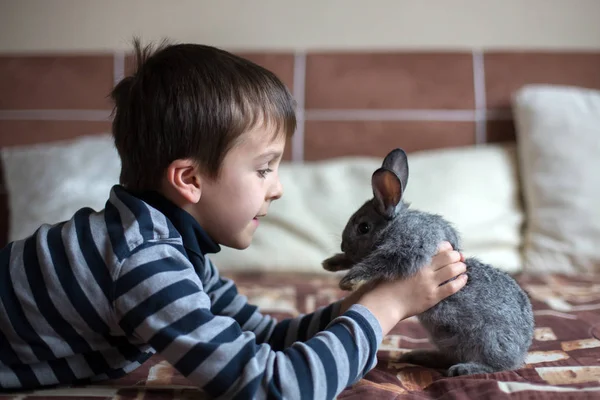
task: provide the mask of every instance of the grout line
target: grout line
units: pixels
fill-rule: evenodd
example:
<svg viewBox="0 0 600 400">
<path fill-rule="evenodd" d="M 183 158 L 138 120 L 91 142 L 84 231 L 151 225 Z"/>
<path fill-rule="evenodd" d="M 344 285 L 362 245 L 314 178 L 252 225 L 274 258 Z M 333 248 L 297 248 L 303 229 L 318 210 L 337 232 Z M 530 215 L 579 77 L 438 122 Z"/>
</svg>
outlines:
<svg viewBox="0 0 600 400">
<path fill-rule="evenodd" d="M 306 120 L 327 121 L 388 121 L 474 121 L 476 117 L 474 110 L 393 110 L 356 109 L 352 110 L 306 110 Z"/>
<path fill-rule="evenodd" d="M 480 50 L 473 50 L 472 54 L 474 87 L 475 111 L 475 126 L 476 134 L 475 141 L 477 145 L 484 144 L 487 142 L 487 128 L 486 91 L 485 82 L 484 59 L 483 52 Z"/>
<path fill-rule="evenodd" d="M 477 121 L 477 112 L 473 110 L 386 110 L 360 109 L 336 110 L 304 110 L 300 105 L 297 110 L 298 126 L 295 137 L 303 138 L 304 134 L 303 127 L 304 120 L 321 121 Z M 0 120 L 52 120 L 75 121 L 106 121 L 111 119 L 111 110 L 67 110 L 55 109 L 57 110 L 0 110 Z M 485 115 L 488 120 L 511 120 L 513 116 L 510 110 L 497 109 L 499 110 L 487 110 Z"/>
<path fill-rule="evenodd" d="M 304 136 L 305 120 L 306 114 L 304 109 L 305 105 L 306 63 L 306 54 L 303 52 L 297 52 L 294 57 L 293 93 L 297 103 L 297 108 L 296 112 L 297 124 L 296 130 L 292 139 L 292 162 L 302 163 L 304 159 Z"/>
<path fill-rule="evenodd" d="M 125 74 L 125 51 L 115 51 L 113 58 L 113 83 L 115 86 L 124 78 Z"/>
<path fill-rule="evenodd" d="M 0 120 L 47 120 L 70 121 L 111 121 L 111 110 L 0 110 Z"/>
<path fill-rule="evenodd" d="M 304 139 L 305 117 L 305 113 L 301 110 L 296 110 L 296 130 L 292 139 L 291 144 L 292 148 L 291 155 L 291 161 L 295 163 L 302 163 L 304 160 Z"/>
</svg>

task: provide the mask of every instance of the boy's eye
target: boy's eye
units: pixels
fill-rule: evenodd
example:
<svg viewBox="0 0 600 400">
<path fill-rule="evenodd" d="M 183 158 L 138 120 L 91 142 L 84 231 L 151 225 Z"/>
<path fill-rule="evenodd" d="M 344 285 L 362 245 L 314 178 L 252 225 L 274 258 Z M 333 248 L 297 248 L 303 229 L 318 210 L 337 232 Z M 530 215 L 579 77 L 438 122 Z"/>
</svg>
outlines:
<svg viewBox="0 0 600 400">
<path fill-rule="evenodd" d="M 261 178 L 265 178 L 268 173 L 272 172 L 272 170 L 268 168 L 266 169 L 258 170 L 257 172 Z"/>
</svg>

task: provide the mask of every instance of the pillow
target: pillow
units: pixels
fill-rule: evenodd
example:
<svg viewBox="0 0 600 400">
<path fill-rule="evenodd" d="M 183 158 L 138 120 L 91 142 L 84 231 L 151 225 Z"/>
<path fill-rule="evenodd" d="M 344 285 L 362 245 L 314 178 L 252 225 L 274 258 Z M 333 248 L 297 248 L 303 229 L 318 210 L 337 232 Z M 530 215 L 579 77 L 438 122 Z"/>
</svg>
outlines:
<svg viewBox="0 0 600 400">
<path fill-rule="evenodd" d="M 370 185 L 371 174 L 382 162 L 381 158 L 348 157 L 301 164 L 281 164 L 280 176 L 284 189 L 283 197 L 271 205 L 268 216 L 262 219 L 252 245 L 243 251 L 225 248 L 219 253 L 209 257 L 223 270 L 242 271 L 246 270 L 307 272 L 332 274 L 321 269 L 321 261 L 340 250 L 341 233 L 349 216 L 373 194 Z M 432 150 L 409 154 L 410 175 L 405 197 L 412 207 L 444 215 L 461 232 L 465 256 L 476 255 L 482 260 L 509 272 L 520 271 L 522 261 L 520 256 L 522 215 L 516 168 L 516 151 L 514 143 L 439 150 Z"/>
<path fill-rule="evenodd" d="M 74 140 L 54 142 L 34 145 L 2 148 L 2 160 L 4 165 L 5 183 L 8 195 L 9 221 L 8 241 L 25 238 L 33 233 L 43 223 L 56 223 L 69 219 L 75 211 L 83 207 L 90 207 L 96 210 L 103 209 L 110 193 L 111 187 L 119 181 L 120 161 L 110 133 L 78 137 Z"/>
<path fill-rule="evenodd" d="M 224 271 L 288 271 L 332 274 L 322 269 L 320 262 L 339 250 L 342 230 L 349 216 L 366 200 L 372 196 L 370 185 L 371 174 L 382 163 L 380 158 L 348 157 L 318 162 L 308 162 L 301 164 L 282 163 L 280 175 L 284 188 L 284 196 L 272 204 L 268 216 L 262 220 L 252 245 L 243 251 L 223 247 L 221 252 L 209 257 Z M 519 249 L 521 244 L 520 227 L 522 221 L 515 167 L 516 157 L 514 145 L 488 145 L 469 148 L 425 151 L 409 154 L 411 174 L 405 197 L 413 207 L 442 214 L 452 222 L 462 234 L 465 255 L 474 255 L 507 271 L 519 271 L 521 264 Z M 68 219 L 79 208 L 88 206 L 98 210 L 103 208 L 112 186 L 119 181 L 120 163 L 110 135 L 95 135 L 70 141 L 2 149 L 10 212 L 10 240 L 27 237 L 42 223 L 54 223 Z"/>
<path fill-rule="evenodd" d="M 526 215 L 523 253 L 525 270 L 532 273 L 544 273 L 557 272 L 569 274 L 600 272 L 600 174 L 600 91 L 575 87 L 546 85 L 527 85 L 513 95 L 513 106 L 517 133 L 518 149 Z"/>
</svg>

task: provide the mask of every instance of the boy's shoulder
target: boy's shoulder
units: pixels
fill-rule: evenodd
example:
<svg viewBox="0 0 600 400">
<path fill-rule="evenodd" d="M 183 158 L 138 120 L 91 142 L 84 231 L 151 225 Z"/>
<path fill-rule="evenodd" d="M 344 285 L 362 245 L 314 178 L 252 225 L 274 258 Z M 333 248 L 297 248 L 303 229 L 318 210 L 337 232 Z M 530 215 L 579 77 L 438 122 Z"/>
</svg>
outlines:
<svg viewBox="0 0 600 400">
<path fill-rule="evenodd" d="M 108 234 L 114 236 L 110 241 L 121 242 L 132 252 L 142 244 L 166 241 L 182 242 L 182 236 L 165 214 L 161 209 L 150 204 L 146 199 L 149 195 L 133 194 L 120 185 L 115 185 L 111 190 L 110 195 L 105 205 L 104 216 Z"/>
<path fill-rule="evenodd" d="M 102 226 L 96 239 L 97 247 L 104 241 L 105 248 L 109 249 L 111 262 L 111 274 L 115 280 L 134 269 L 144 265 L 154 268 L 174 260 L 183 267 L 193 269 L 185 248 L 183 237 L 179 231 L 168 217 L 162 207 L 156 207 L 147 199 L 148 195 L 143 193 L 132 192 L 120 185 L 116 185 L 111 188 L 109 197 L 103 210 L 96 215 L 103 221 L 97 225 Z"/>
<path fill-rule="evenodd" d="M 148 263 L 153 264 L 166 260 L 166 264 L 175 263 L 180 267 L 169 266 L 175 270 L 189 269 L 206 285 L 219 274 L 205 254 L 220 252 L 220 246 L 212 240 L 199 224 L 189 213 L 177 206 L 161 194 L 154 191 L 133 193 L 119 185 L 115 185 L 103 211 L 105 221 L 107 236 L 112 244 L 117 269 L 115 278 Z M 123 268 L 118 266 L 128 264 Z"/>
<path fill-rule="evenodd" d="M 139 192 L 131 192 L 119 185 L 115 185 L 112 189 L 104 211 L 104 216 L 107 232 L 113 243 L 121 243 L 122 249 L 118 249 L 115 253 L 123 258 L 136 252 L 141 248 L 159 245 L 167 245 L 172 247 L 191 261 L 197 269 L 206 262 L 206 254 L 220 252 L 220 246 L 212 240 L 192 215 L 175 204 L 160 193 L 155 191 Z"/>
</svg>

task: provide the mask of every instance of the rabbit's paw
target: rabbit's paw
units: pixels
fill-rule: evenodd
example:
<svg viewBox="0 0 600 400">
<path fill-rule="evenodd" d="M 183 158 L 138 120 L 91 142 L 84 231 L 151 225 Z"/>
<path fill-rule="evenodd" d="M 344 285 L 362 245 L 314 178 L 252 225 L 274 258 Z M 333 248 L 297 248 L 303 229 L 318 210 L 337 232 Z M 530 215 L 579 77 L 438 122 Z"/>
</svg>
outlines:
<svg viewBox="0 0 600 400">
<path fill-rule="evenodd" d="M 353 279 L 348 279 L 346 274 L 346 276 L 341 279 L 339 283 L 339 288 L 345 291 L 351 291 L 354 289 L 355 283 L 351 280 Z"/>
<path fill-rule="evenodd" d="M 473 362 L 469 362 L 463 363 L 456 364 L 449 368 L 447 374 L 448 376 L 453 377 L 466 375 L 470 375 L 484 373 L 490 373 L 495 372 L 493 368 L 487 365 L 479 363 Z"/>
<path fill-rule="evenodd" d="M 322 265 L 325 270 L 333 272 L 338 271 L 350 269 L 352 266 L 351 262 L 344 253 L 339 253 L 323 261 Z"/>
<path fill-rule="evenodd" d="M 351 268 L 347 274 L 340 280 L 339 285 L 340 289 L 344 290 L 349 291 L 356 289 L 360 284 L 364 282 L 367 274 L 361 269 L 356 266 Z"/>
</svg>

